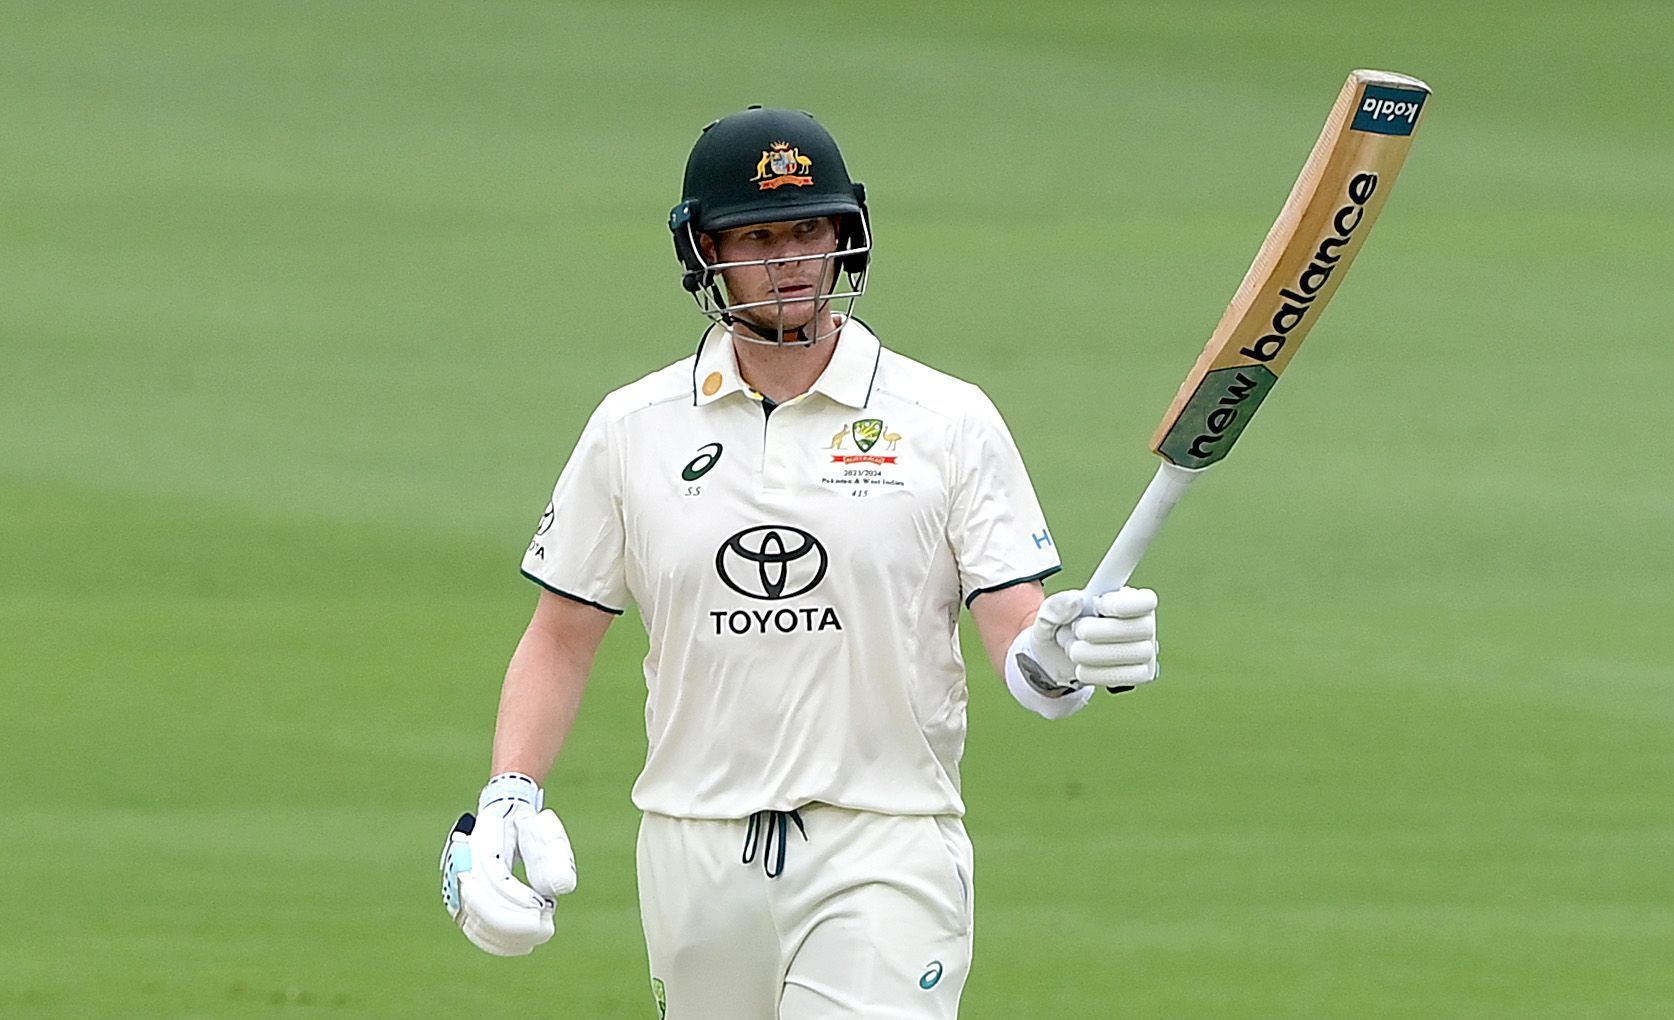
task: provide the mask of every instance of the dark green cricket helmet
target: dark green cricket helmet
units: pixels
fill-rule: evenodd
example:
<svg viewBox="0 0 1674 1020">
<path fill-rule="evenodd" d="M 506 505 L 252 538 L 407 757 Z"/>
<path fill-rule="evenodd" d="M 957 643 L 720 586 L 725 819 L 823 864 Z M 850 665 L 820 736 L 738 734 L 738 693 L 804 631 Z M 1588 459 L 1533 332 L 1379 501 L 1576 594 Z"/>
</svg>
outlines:
<svg viewBox="0 0 1674 1020">
<path fill-rule="evenodd" d="M 829 216 L 837 219 L 839 243 L 833 257 L 839 269 L 853 277 L 862 277 L 869 261 L 870 239 L 863 185 L 852 182 L 834 137 L 810 114 L 801 111 L 753 106 L 708 124 L 691 150 L 685 169 L 681 202 L 671 211 L 670 228 L 683 271 L 683 286 L 695 295 L 714 286 L 716 266 L 703 261 L 696 236 L 751 224 Z"/>
</svg>

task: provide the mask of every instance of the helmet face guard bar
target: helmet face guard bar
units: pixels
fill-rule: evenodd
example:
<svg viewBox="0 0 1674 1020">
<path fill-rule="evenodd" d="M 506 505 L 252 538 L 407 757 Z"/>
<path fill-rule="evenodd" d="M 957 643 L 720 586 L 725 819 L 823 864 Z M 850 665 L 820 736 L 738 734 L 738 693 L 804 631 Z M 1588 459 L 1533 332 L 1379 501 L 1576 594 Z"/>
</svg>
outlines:
<svg viewBox="0 0 1674 1020">
<path fill-rule="evenodd" d="M 843 318 L 848 318 L 855 300 L 865 294 L 871 244 L 869 229 L 865 216 L 859 216 L 859 238 L 848 237 L 849 243 L 830 252 L 775 258 L 708 263 L 704 258 L 694 228 L 688 219 L 683 225 L 695 268 L 685 272 L 686 283 L 700 312 L 712 321 L 730 327 L 741 326 L 756 337 L 734 328 L 733 335 L 748 342 L 773 346 L 809 346 L 834 334 L 835 330 L 809 335 L 804 328 L 785 326 L 784 313 L 787 306 L 816 303 L 824 309 L 841 301 Z M 775 290 L 771 298 L 734 304 L 724 290 L 721 277 L 725 270 L 752 267 L 764 269 Z M 785 296 L 778 291 L 777 269 L 809 262 L 823 263 L 817 294 Z M 771 309 L 767 316 L 753 316 L 740 313 Z M 859 263 L 859 271 L 849 268 Z"/>
<path fill-rule="evenodd" d="M 853 205 L 835 211 L 806 210 L 805 218 L 832 216 L 837 220 L 838 247 L 830 252 L 754 260 L 710 262 L 705 259 L 698 236 L 703 233 L 697 200 L 684 200 L 672 210 L 669 224 L 683 272 L 682 283 L 705 318 L 727 327 L 737 337 L 753 343 L 774 346 L 809 346 L 835 333 L 831 330 L 810 336 L 803 327 L 785 327 L 784 313 L 787 306 L 817 303 L 816 318 L 830 319 L 820 313 L 840 301 L 843 318 L 849 317 L 854 301 L 865 293 L 872 243 L 863 185 L 853 184 Z M 723 287 L 722 272 L 736 268 L 761 268 L 775 289 L 772 297 L 758 301 L 733 303 Z M 811 261 L 823 262 L 818 294 L 785 296 L 778 291 L 777 271 L 784 267 Z M 801 217 L 764 215 L 758 222 L 782 221 Z M 774 213 L 794 213 L 794 207 L 783 207 Z M 759 316 L 739 314 L 772 310 Z"/>
</svg>

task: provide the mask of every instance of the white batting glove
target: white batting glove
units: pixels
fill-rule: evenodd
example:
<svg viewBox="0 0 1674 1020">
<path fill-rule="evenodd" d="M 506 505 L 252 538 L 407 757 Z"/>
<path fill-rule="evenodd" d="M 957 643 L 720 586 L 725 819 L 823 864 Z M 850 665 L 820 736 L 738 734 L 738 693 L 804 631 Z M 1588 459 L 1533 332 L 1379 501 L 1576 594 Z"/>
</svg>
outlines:
<svg viewBox="0 0 1674 1020">
<path fill-rule="evenodd" d="M 1075 679 L 1078 684 L 1109 687 L 1132 687 L 1155 681 L 1160 672 L 1156 626 L 1157 595 L 1153 590 L 1125 587 L 1117 591 L 1096 596 L 1093 600 L 1093 614 L 1082 616 L 1059 630 L 1058 639 L 1075 668 Z"/>
<path fill-rule="evenodd" d="M 576 889 L 576 869 L 571 844 L 560 820 L 552 810 L 541 810 L 543 794 L 533 779 L 517 773 L 505 773 L 491 779 L 480 795 L 477 816 L 463 815 L 445 842 L 441 865 L 444 906 L 472 943 L 492 954 L 506 956 L 525 955 L 552 936 L 556 898 Z M 512 870 L 521 858 L 528 883 L 521 882 Z"/>
<path fill-rule="evenodd" d="M 1158 672 L 1155 619 L 1156 593 L 1147 589 L 1124 588 L 1093 599 L 1094 614 L 1088 615 L 1086 594 L 1078 589 L 1055 593 L 1044 601 L 1032 626 L 1017 637 L 1007 655 L 1006 676 L 1008 688 L 1022 705 L 1053 720 L 1075 713 L 1089 703 L 1098 686 L 1128 688 L 1155 680 Z"/>
</svg>

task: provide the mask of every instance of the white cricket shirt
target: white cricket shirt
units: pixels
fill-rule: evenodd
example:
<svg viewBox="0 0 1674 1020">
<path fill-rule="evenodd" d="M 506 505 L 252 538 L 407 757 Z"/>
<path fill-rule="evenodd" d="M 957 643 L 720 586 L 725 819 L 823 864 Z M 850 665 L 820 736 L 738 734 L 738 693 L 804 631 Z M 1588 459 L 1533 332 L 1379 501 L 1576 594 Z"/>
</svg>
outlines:
<svg viewBox="0 0 1674 1020">
<path fill-rule="evenodd" d="M 525 574 L 550 591 L 620 614 L 630 601 L 639 605 L 650 640 L 644 663 L 648 755 L 632 796 L 640 810 L 681 817 L 730 818 L 817 802 L 892 814 L 963 814 L 958 771 L 966 733 L 967 682 L 956 633 L 960 605 L 982 592 L 1045 577 L 1060 569 L 1056 550 L 1018 451 L 997 410 L 979 389 L 883 348 L 863 322 L 846 321 L 829 364 L 810 391 L 765 414 L 763 401 L 740 377 L 729 333 L 713 326 L 696 354 L 607 395 L 586 425 L 522 562 Z"/>
</svg>

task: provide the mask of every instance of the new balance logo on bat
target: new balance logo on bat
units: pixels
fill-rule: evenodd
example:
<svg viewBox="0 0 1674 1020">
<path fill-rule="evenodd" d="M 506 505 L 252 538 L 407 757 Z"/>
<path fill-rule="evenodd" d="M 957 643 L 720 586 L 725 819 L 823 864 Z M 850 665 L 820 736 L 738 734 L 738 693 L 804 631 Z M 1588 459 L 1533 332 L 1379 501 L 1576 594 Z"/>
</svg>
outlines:
<svg viewBox="0 0 1674 1020">
<path fill-rule="evenodd" d="M 1170 462 L 1182 467 L 1201 468 L 1217 462 L 1224 457 L 1278 378 L 1268 367 L 1258 364 L 1223 368 L 1207 373 L 1173 427 L 1160 443 L 1159 450 Z"/>
<path fill-rule="evenodd" d="M 1308 262 L 1291 282 L 1277 291 L 1278 306 L 1264 326 L 1267 332 L 1237 350 L 1252 362 L 1207 371 L 1157 449 L 1177 467 L 1204 468 L 1224 457 L 1285 366 L 1278 360 L 1292 342 L 1298 342 L 1311 325 L 1310 313 L 1328 297 L 1327 288 L 1366 217 L 1367 208 L 1381 180 L 1375 172 L 1356 173 L 1345 185 L 1344 201 L 1325 225 L 1325 234 L 1315 247 Z"/>
<path fill-rule="evenodd" d="M 1256 379 L 1249 377 L 1242 371 L 1234 371 L 1234 378 L 1215 401 L 1215 405 L 1204 418 L 1205 432 L 1194 438 L 1188 451 L 1188 456 L 1205 461 L 1213 459 L 1215 445 L 1238 423 L 1240 406 L 1262 386 Z M 1259 395 L 1247 410 L 1253 412 L 1254 407 L 1260 403 Z"/>
<path fill-rule="evenodd" d="M 1291 288 L 1280 288 L 1278 295 L 1282 302 L 1270 321 L 1272 331 L 1250 345 L 1240 349 L 1239 353 L 1263 363 L 1272 362 L 1286 346 L 1289 336 L 1301 326 L 1316 299 L 1328 282 L 1342 256 L 1341 249 L 1349 244 L 1364 215 L 1364 208 L 1376 190 L 1379 178 L 1376 173 L 1360 173 L 1350 179 L 1347 189 L 1348 203 L 1338 209 L 1330 222 L 1333 232 L 1322 239 L 1310 261 Z"/>
<path fill-rule="evenodd" d="M 1392 135 L 1410 135 L 1414 129 L 1422 106 L 1428 94 L 1421 91 L 1374 85 L 1367 85 L 1352 125 L 1353 130 Z"/>
</svg>

